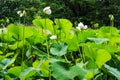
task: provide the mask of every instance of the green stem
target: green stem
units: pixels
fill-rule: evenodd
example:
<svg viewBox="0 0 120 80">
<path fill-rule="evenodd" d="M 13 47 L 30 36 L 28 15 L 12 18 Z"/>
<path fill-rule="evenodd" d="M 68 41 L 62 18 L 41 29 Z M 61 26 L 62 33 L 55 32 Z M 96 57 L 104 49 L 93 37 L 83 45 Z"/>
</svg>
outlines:
<svg viewBox="0 0 120 80">
<path fill-rule="evenodd" d="M 80 53 L 80 57 L 82 60 L 82 55 L 81 51 L 79 47 L 78 35 L 78 33 L 76 33 L 77 38 L 77 42 L 78 52 Z"/>
<path fill-rule="evenodd" d="M 80 56 L 82 59 L 82 54 L 80 50 L 78 40 L 77 42 L 78 46 L 77 44 L 78 50 L 79 54 L 80 52 Z"/>
<path fill-rule="evenodd" d="M 50 67 L 50 56 L 49 47 L 49 43 L 47 39 L 47 35 L 46 37 L 46 45 L 48 57 L 49 65 Z M 51 80 L 51 72 L 49 67 L 49 80 Z M 47 27 L 46 24 L 46 18 L 45 21 L 45 29 Z"/>
<path fill-rule="evenodd" d="M 83 36 L 83 31 L 81 31 L 81 36 L 82 34 L 81 38 L 82 42 L 83 45 L 81 51 L 82 49 L 82 58 L 84 63 L 85 63 L 85 59 L 84 48 L 84 44 L 83 40 L 84 34 Z"/>
<path fill-rule="evenodd" d="M 24 42 L 25 38 L 24 40 L 25 33 L 24 35 L 25 31 L 25 26 L 23 26 L 23 42 L 22 53 L 22 64 L 24 60 L 24 48 L 25 40 Z"/>
</svg>

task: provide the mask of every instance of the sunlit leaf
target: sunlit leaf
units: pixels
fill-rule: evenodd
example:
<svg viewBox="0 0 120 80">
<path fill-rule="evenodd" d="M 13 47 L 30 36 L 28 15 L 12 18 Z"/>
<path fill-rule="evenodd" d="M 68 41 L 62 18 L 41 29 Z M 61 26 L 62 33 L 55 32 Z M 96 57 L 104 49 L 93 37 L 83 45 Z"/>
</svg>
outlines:
<svg viewBox="0 0 120 80">
<path fill-rule="evenodd" d="M 38 27 L 48 30 L 51 30 L 49 31 L 54 32 L 53 25 L 53 21 L 47 18 L 45 19 L 37 19 L 33 20 L 33 24 L 37 26 Z"/>
<path fill-rule="evenodd" d="M 60 28 L 64 33 L 68 34 L 71 28 L 72 28 L 72 24 L 69 20 L 65 19 L 55 19 L 55 22 L 59 30 Z"/>
<path fill-rule="evenodd" d="M 103 49 L 99 49 L 97 52 L 96 61 L 97 66 L 100 68 L 101 68 L 103 64 L 104 64 L 111 59 L 111 57 L 110 53 Z"/>
</svg>

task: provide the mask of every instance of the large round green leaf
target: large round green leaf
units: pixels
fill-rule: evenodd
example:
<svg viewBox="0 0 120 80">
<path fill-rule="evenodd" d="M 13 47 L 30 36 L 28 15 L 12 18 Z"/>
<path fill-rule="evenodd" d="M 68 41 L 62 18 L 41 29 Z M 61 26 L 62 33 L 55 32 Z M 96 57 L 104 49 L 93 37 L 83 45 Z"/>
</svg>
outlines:
<svg viewBox="0 0 120 80">
<path fill-rule="evenodd" d="M 57 56 L 62 56 L 67 53 L 67 50 L 68 46 L 64 43 L 57 43 L 53 44 L 53 45 L 50 49 L 50 53 Z"/>
</svg>

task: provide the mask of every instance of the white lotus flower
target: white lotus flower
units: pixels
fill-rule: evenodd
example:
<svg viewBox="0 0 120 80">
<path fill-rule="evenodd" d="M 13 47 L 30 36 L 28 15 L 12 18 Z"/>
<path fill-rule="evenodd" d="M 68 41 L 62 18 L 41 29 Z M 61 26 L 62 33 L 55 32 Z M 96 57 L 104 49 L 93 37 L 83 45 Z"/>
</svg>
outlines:
<svg viewBox="0 0 120 80">
<path fill-rule="evenodd" d="M 21 17 L 23 17 L 25 15 L 26 11 L 24 10 L 22 11 L 17 11 L 17 14 Z"/>
<path fill-rule="evenodd" d="M 88 28 L 86 24 L 85 26 L 81 21 L 76 28 L 79 30 L 86 29 Z"/>
<path fill-rule="evenodd" d="M 57 36 L 55 35 L 53 35 L 49 38 L 52 40 L 57 39 Z"/>
<path fill-rule="evenodd" d="M 84 25 L 81 21 L 78 25 L 78 27 L 83 28 L 84 26 Z"/>
<path fill-rule="evenodd" d="M 51 14 L 51 10 L 49 6 L 47 8 L 46 6 L 43 10 L 44 13 L 50 15 Z"/>
</svg>

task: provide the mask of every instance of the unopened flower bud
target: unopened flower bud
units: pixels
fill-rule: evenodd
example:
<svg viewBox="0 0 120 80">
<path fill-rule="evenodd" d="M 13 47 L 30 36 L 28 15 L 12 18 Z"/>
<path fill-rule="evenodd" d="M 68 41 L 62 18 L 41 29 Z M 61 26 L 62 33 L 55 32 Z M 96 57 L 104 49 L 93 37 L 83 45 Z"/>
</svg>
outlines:
<svg viewBox="0 0 120 80">
<path fill-rule="evenodd" d="M 49 6 L 47 8 L 46 6 L 43 10 L 44 13 L 50 15 L 51 14 L 51 10 Z"/>
</svg>

